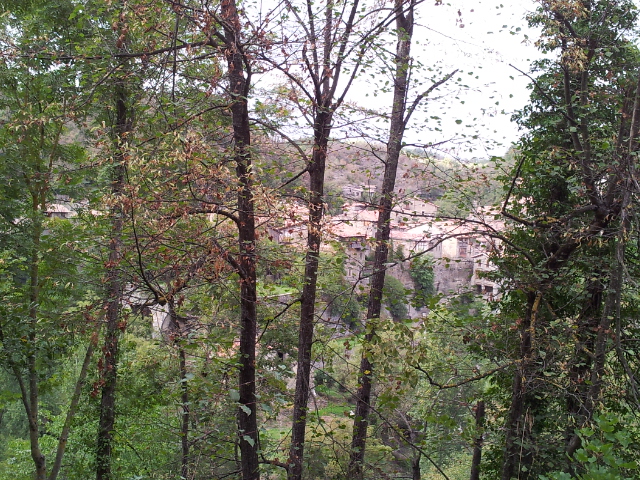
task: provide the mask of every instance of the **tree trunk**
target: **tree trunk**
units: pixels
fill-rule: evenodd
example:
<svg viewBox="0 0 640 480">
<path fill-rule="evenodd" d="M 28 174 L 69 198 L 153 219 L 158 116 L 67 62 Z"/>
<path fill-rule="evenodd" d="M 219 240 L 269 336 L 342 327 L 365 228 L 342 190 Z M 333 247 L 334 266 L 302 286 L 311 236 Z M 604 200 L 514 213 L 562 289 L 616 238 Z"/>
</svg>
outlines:
<svg viewBox="0 0 640 480">
<path fill-rule="evenodd" d="M 256 241 L 254 207 L 250 129 L 247 98 L 249 91 L 251 75 L 250 65 L 240 42 L 241 26 L 237 9 L 234 0 L 224 0 L 221 5 L 221 11 L 224 21 L 225 49 L 232 102 L 231 107 L 234 145 L 233 149 L 238 185 L 238 223 L 240 294 L 241 314 L 240 324 L 239 385 L 239 408 L 237 413 L 240 445 L 242 478 L 246 480 L 260 479 L 258 458 L 259 442 L 257 426 L 256 383 L 256 335 L 257 331 L 256 288 Z"/>
<path fill-rule="evenodd" d="M 98 331 L 96 331 L 92 337 L 86 351 L 84 360 L 77 380 L 72 398 L 58 442 L 56 455 L 48 480 L 56 480 L 62 465 L 62 461 L 66 448 L 72 421 L 75 415 L 85 382 L 98 337 Z"/>
<path fill-rule="evenodd" d="M 474 446 L 472 462 L 470 473 L 470 480 L 480 480 L 480 469 L 483 440 L 484 436 L 483 433 L 485 413 L 485 404 L 483 400 L 477 401 L 475 412 L 476 427 L 478 434 L 474 442 Z"/>
<path fill-rule="evenodd" d="M 29 287 L 29 343 L 31 347 L 27 358 L 29 390 L 28 399 L 23 396 L 28 418 L 31 455 L 35 468 L 35 480 L 46 480 L 46 461 L 39 442 L 39 421 L 38 417 L 39 407 L 39 386 L 36 362 L 36 350 L 38 315 L 38 307 L 40 300 L 40 281 L 39 277 L 40 257 L 40 242 L 43 231 L 42 216 L 46 210 L 45 194 L 38 182 L 31 193 L 32 201 L 33 226 L 30 264 Z"/>
<path fill-rule="evenodd" d="M 605 275 L 600 271 L 594 271 L 590 284 L 587 288 L 588 298 L 584 311 L 577 321 L 578 327 L 575 333 L 575 342 L 572 363 L 569 369 L 567 393 L 566 397 L 567 419 L 567 453 L 571 456 L 580 443 L 579 438 L 575 433 L 576 428 L 580 428 L 592 415 L 591 403 L 589 398 L 592 391 L 590 384 L 591 373 L 594 368 L 593 359 L 593 354 L 588 352 L 596 352 L 597 334 L 600 321 L 603 300 Z"/>
<path fill-rule="evenodd" d="M 112 480 L 112 463 L 113 433 L 115 425 L 116 407 L 117 369 L 120 333 L 125 324 L 120 325 L 120 311 L 122 302 L 124 287 L 120 272 L 120 263 L 122 259 L 122 237 L 125 211 L 122 202 L 125 187 L 126 155 L 128 136 L 133 131 L 133 120 L 125 72 L 120 72 L 115 84 L 115 124 L 111 127 L 115 150 L 111 183 L 111 193 L 114 198 L 114 203 L 111 212 L 111 236 L 109 244 L 109 257 L 106 278 L 107 292 L 105 337 L 102 356 L 99 366 L 102 386 L 100 410 L 96 449 L 96 480 Z M 116 45 L 120 53 L 126 52 L 127 39 L 126 34 L 127 27 L 121 17 L 117 25 L 122 34 Z"/>
<path fill-rule="evenodd" d="M 314 83 L 312 93 L 307 97 L 314 107 L 313 116 L 313 152 L 305 168 L 309 175 L 309 208 L 308 231 L 298 339 L 298 356 L 292 427 L 292 433 L 288 464 L 288 480 L 301 480 L 302 476 L 311 369 L 311 351 L 314 335 L 315 307 L 320 250 L 322 235 L 323 202 L 325 173 L 328 145 L 334 113 L 341 103 L 352 81 L 348 81 L 345 91 L 334 101 L 334 97 L 342 70 L 344 56 L 359 8 L 359 0 L 354 0 L 350 5 L 348 18 L 335 19 L 335 6 L 333 0 L 327 0 L 324 12 L 324 29 L 319 33 L 316 27 L 317 19 L 313 13 L 315 7 L 312 0 L 306 0 L 309 25 L 304 27 L 307 32 L 311 52 L 308 57 L 305 52 L 307 71 Z M 345 29 L 338 34 L 338 28 L 343 25 Z M 337 56 L 332 64 L 332 55 L 335 51 Z M 359 69 L 355 68 L 351 71 L 352 76 Z"/>
<path fill-rule="evenodd" d="M 367 333 L 365 337 L 361 361 L 349 467 L 348 468 L 348 479 L 363 479 L 363 469 L 372 386 L 373 365 L 368 356 L 367 347 L 376 335 L 374 320 L 380 318 L 382 295 L 386 272 L 385 264 L 388 260 L 388 249 L 390 234 L 390 222 L 398 164 L 406 123 L 405 115 L 410 65 L 410 53 L 413 28 L 413 16 L 414 2 L 410 2 L 405 12 L 401 0 L 396 0 L 396 29 L 398 37 L 396 51 L 396 69 L 394 77 L 394 94 L 389 137 L 383 182 L 379 207 L 379 216 L 376 233 L 376 247 L 367 314 Z"/>
<path fill-rule="evenodd" d="M 123 284 L 119 270 L 122 257 L 122 236 L 124 217 L 124 207 L 119 203 L 124 192 L 125 178 L 125 163 L 126 137 L 132 130 L 132 117 L 129 110 L 127 90 L 121 79 L 116 85 L 116 121 L 113 127 L 116 145 L 113 174 L 111 185 L 111 193 L 116 198 L 111 213 L 111 236 L 109 246 L 109 254 L 107 282 L 106 329 L 100 368 L 100 378 L 102 385 L 100 412 L 96 450 L 96 480 L 112 480 L 111 458 L 116 411 L 117 366 L 119 347 L 119 338 L 121 333 L 120 314 L 123 292 Z"/>
<path fill-rule="evenodd" d="M 181 478 L 186 480 L 190 478 L 189 465 L 189 426 L 190 418 L 189 397 L 187 371 L 187 357 L 184 344 L 188 336 L 186 321 L 184 317 L 179 316 L 175 309 L 173 298 L 169 298 L 167 303 L 169 308 L 169 313 L 171 324 L 171 335 L 178 350 L 181 406 L 182 413 L 181 418 L 180 438 L 181 442 Z"/>
<path fill-rule="evenodd" d="M 523 323 L 520 333 L 520 363 L 515 369 L 512 387 L 512 393 L 510 406 L 505 429 L 505 446 L 501 480 L 511 480 L 515 473 L 520 471 L 520 465 L 524 463 L 531 457 L 530 426 L 525 417 L 528 404 L 527 399 L 528 382 L 533 380 L 532 367 L 532 333 L 535 329 L 535 324 L 541 299 L 541 294 L 528 293 L 528 302 L 527 321 Z"/>
<path fill-rule="evenodd" d="M 420 467 L 421 460 L 421 456 L 422 456 L 419 452 L 412 460 L 412 480 L 421 480 L 421 465 Z"/>
<path fill-rule="evenodd" d="M 181 477 L 185 479 L 189 479 L 189 426 L 190 416 L 187 371 L 186 360 L 186 354 L 183 346 L 179 345 L 179 362 L 181 389 L 181 406 L 182 410 L 181 423 L 181 429 L 180 433 L 181 437 Z"/>
<path fill-rule="evenodd" d="M 37 363 L 37 349 L 39 316 L 39 306 L 41 301 L 40 272 L 42 251 L 41 244 L 45 229 L 44 224 L 44 218 L 47 207 L 47 194 L 51 187 L 50 183 L 53 161 L 55 154 L 55 147 L 50 154 L 48 167 L 44 162 L 40 152 L 35 156 L 36 166 L 36 174 L 26 184 L 31 200 L 30 210 L 32 225 L 30 251 L 28 261 L 29 269 L 28 292 L 29 303 L 28 314 L 28 327 L 27 340 L 28 350 L 26 362 L 28 387 L 24 382 L 20 368 L 11 361 L 12 368 L 20 387 L 22 400 L 27 415 L 31 456 L 34 463 L 36 480 L 46 480 L 46 460 L 39 441 L 40 435 L 39 426 L 39 377 Z M 40 145 L 44 145 L 46 133 L 43 126 L 39 126 L 38 135 Z M 59 142 L 62 127 L 59 128 L 55 144 Z"/>
<path fill-rule="evenodd" d="M 309 395 L 310 391 L 311 353 L 314 332 L 315 310 L 320 246 L 322 237 L 321 233 L 323 212 L 323 198 L 325 169 L 332 114 L 322 110 L 317 116 L 314 132 L 314 150 L 309 168 L 310 180 L 310 192 L 307 249 L 305 261 L 305 277 L 301 300 L 301 312 L 298 339 L 298 355 L 293 417 L 292 434 L 289 463 L 289 479 L 301 480 L 302 476 L 302 461 L 304 454 L 304 446 Z"/>
</svg>

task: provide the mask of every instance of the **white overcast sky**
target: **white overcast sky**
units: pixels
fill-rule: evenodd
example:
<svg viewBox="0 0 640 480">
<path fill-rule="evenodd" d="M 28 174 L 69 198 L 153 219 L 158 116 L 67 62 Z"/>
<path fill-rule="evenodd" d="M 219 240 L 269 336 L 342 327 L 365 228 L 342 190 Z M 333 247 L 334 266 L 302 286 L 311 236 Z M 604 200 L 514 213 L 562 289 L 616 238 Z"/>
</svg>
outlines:
<svg viewBox="0 0 640 480">
<path fill-rule="evenodd" d="M 439 149 L 444 153 L 462 159 L 485 159 L 492 155 L 503 155 L 519 135 L 518 129 L 510 120 L 512 113 L 525 105 L 529 95 L 527 87 L 529 80 L 508 64 L 527 72 L 531 61 L 541 56 L 534 45 L 539 33 L 529 30 L 525 16 L 536 7 L 535 0 L 453 0 L 435 6 L 436 0 L 426 0 L 418 6 L 412 57 L 426 66 L 437 66 L 444 73 L 459 69 L 457 76 L 469 88 L 458 88 L 451 81 L 437 93 L 441 96 L 427 103 L 424 111 L 416 111 L 405 135 L 405 143 L 421 146 L 451 140 Z M 388 112 L 392 101 L 391 94 L 381 94 L 366 74 L 358 78 L 349 91 L 347 101 L 370 109 Z M 339 127 L 336 120 L 332 134 L 333 138 L 353 139 L 359 133 Z M 261 78 L 267 88 L 281 82 L 282 78 L 278 75 L 268 74 Z M 258 7 L 263 13 L 274 0 L 258 0 Z M 433 116 L 442 118 L 440 125 L 429 118 Z M 384 142 L 386 133 L 382 130 L 378 139 Z M 378 74 L 377 82 L 386 80 L 384 74 Z M 293 127 L 291 133 L 295 136 L 298 127 Z M 426 89 L 428 83 L 420 89 Z"/>
<path fill-rule="evenodd" d="M 518 137 L 517 127 L 510 122 L 511 113 L 525 105 L 529 96 L 528 80 L 508 64 L 512 64 L 523 71 L 528 71 L 531 61 L 541 56 L 533 44 L 539 33 L 528 29 L 525 16 L 536 7 L 531 0 L 516 0 L 512 2 L 495 0 L 463 0 L 435 6 L 433 0 L 429 0 L 420 6 L 414 40 L 420 43 L 413 46 L 412 54 L 426 65 L 441 64 L 446 72 L 459 69 L 458 75 L 469 88 L 455 90 L 436 102 L 430 103 L 426 114 L 421 113 L 413 118 L 412 125 L 436 125 L 426 119 L 432 115 L 442 118 L 441 132 L 425 130 L 420 132 L 409 130 L 405 138 L 408 143 L 426 143 L 458 138 L 443 149 L 460 158 L 485 158 L 491 155 L 502 155 Z M 461 142 L 463 133 L 469 139 L 476 134 L 478 138 L 468 143 Z M 383 98 L 368 99 L 382 107 Z M 361 89 L 354 89 L 356 97 L 360 95 Z"/>
</svg>

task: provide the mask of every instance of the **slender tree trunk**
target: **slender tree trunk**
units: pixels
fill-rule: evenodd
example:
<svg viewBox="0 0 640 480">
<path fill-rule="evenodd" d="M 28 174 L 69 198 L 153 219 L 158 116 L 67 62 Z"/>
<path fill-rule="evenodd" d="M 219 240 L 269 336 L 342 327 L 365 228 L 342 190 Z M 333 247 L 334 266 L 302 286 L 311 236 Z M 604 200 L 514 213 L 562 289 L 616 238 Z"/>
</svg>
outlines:
<svg viewBox="0 0 640 480">
<path fill-rule="evenodd" d="M 421 453 L 418 453 L 412 460 L 412 480 L 421 480 L 421 457 L 422 457 Z"/>
<path fill-rule="evenodd" d="M 321 63 L 315 63 L 315 71 L 309 71 L 317 85 L 315 102 L 316 108 L 314 115 L 314 142 L 311 160 L 307 167 L 310 182 L 308 231 L 303 288 L 301 298 L 301 308 L 298 338 L 298 352 L 291 439 L 288 476 L 289 480 L 302 480 L 305 440 L 311 372 L 311 353 L 314 334 L 315 306 L 322 230 L 324 183 L 329 139 L 331 131 L 331 124 L 336 106 L 333 102 L 334 89 L 328 74 L 331 70 L 331 35 L 333 31 L 333 0 L 327 0 L 325 11 L 324 46 Z M 314 59 L 318 60 L 317 43 L 321 40 L 316 37 L 314 20 L 310 13 L 311 36 L 310 40 L 314 51 Z M 335 87 L 340 71 L 334 71 L 333 81 Z M 349 30 L 354 18 L 352 14 L 348 23 Z M 307 0 L 307 5 L 311 12 L 311 2 Z"/>
<path fill-rule="evenodd" d="M 292 431 L 289 465 L 289 478 L 299 480 L 302 476 L 302 460 L 304 456 L 304 446 L 309 396 L 310 392 L 311 350 L 314 332 L 315 312 L 320 245 L 322 237 L 321 233 L 323 213 L 323 198 L 325 170 L 328 144 L 332 114 L 325 111 L 318 114 L 314 130 L 315 134 L 315 142 L 311 163 L 309 167 L 310 181 L 309 219 L 308 228 L 307 251 L 305 261 L 305 278 L 301 300 L 301 313 L 298 338 L 298 355 Z"/>
<path fill-rule="evenodd" d="M 575 433 L 576 428 L 580 428 L 585 422 L 589 420 L 592 414 L 589 397 L 592 390 L 590 386 L 591 373 L 595 366 L 593 360 L 593 353 L 586 353 L 596 351 L 597 339 L 603 301 L 605 275 L 600 269 L 594 272 L 587 289 L 588 297 L 584 310 L 578 319 L 572 363 L 569 369 L 567 393 L 566 397 L 567 419 L 567 453 L 572 454 L 579 445 L 579 438 Z"/>
<path fill-rule="evenodd" d="M 474 446 L 472 462 L 470 473 L 470 480 L 480 480 L 480 469 L 482 450 L 484 436 L 483 433 L 485 414 L 485 404 L 483 400 L 477 401 L 475 412 L 476 427 L 478 434 L 474 442 Z"/>
<path fill-rule="evenodd" d="M 81 397 L 86 378 L 94 351 L 98 338 L 97 330 L 92 337 L 86 351 L 84 360 L 77 380 L 72 398 L 58 442 L 56 455 L 48 480 L 56 480 L 62 465 L 62 461 L 65 451 L 71 427 L 71 424 L 76 412 L 79 401 Z"/>
<path fill-rule="evenodd" d="M 120 282 L 116 278 L 117 272 L 108 277 L 112 277 L 108 291 L 109 299 L 107 307 L 106 330 L 101 369 L 102 393 L 100 407 L 100 415 L 97 440 L 96 463 L 96 480 L 111 480 L 111 460 L 113 436 L 115 421 L 115 414 L 118 348 L 120 331 L 118 329 L 119 311 L 119 305 L 122 291 Z M 115 248 L 110 258 L 116 257 Z"/>
<path fill-rule="evenodd" d="M 36 363 L 36 350 L 38 315 L 38 307 L 40 300 L 40 281 L 39 277 L 40 255 L 40 242 L 43 231 L 42 216 L 46 209 L 45 195 L 37 181 L 31 194 L 32 198 L 33 226 L 30 264 L 29 287 L 29 343 L 31 347 L 27 358 L 29 391 L 27 399 L 23 396 L 28 418 L 31 456 L 35 466 L 35 480 L 46 480 L 46 461 L 39 442 L 39 421 L 38 417 L 39 407 L 39 392 L 38 375 Z"/>
<path fill-rule="evenodd" d="M 250 65 L 240 42 L 241 26 L 237 9 L 234 0 L 224 0 L 221 5 L 221 11 L 224 22 L 225 41 L 229 83 L 232 99 L 231 107 L 234 145 L 234 156 L 238 186 L 238 220 L 239 260 L 241 319 L 240 333 L 239 406 L 237 415 L 238 421 L 242 476 L 243 480 L 254 480 L 260 477 L 258 456 L 259 444 L 257 425 L 256 382 L 256 336 L 257 332 L 256 287 L 256 240 L 254 210 L 254 200 L 250 129 L 247 98 L 249 91 L 251 76 Z"/>
<path fill-rule="evenodd" d="M 40 445 L 39 418 L 39 378 L 37 366 L 37 343 L 38 339 L 39 307 L 41 299 L 40 283 L 41 249 L 41 243 L 44 232 L 44 216 L 46 211 L 47 195 L 50 189 L 53 161 L 55 157 L 55 146 L 51 153 L 47 164 L 38 152 L 34 158 L 36 165 L 34 175 L 27 180 L 27 188 L 30 193 L 32 222 L 31 240 L 29 260 L 29 271 L 28 290 L 29 294 L 28 325 L 28 331 L 27 378 L 28 386 L 25 385 L 20 369 L 14 363 L 12 367 L 20 386 L 22 399 L 28 421 L 31 456 L 35 467 L 35 480 L 46 480 L 46 459 Z M 38 128 L 39 148 L 44 144 L 46 135 L 43 125 Z M 62 126 L 59 127 L 55 144 L 59 142 Z"/>
<path fill-rule="evenodd" d="M 414 4 L 411 0 L 404 11 L 402 0 L 396 0 L 396 27 L 398 37 L 396 51 L 396 69 L 394 77 L 394 94 L 389 137 L 383 182 L 379 207 L 379 218 L 377 223 L 375 256 L 367 312 L 367 328 L 361 361 L 349 467 L 348 468 L 348 479 L 363 479 L 363 465 L 366 447 L 367 429 L 369 419 L 372 384 L 373 366 L 367 351 L 367 347 L 376 335 L 374 321 L 380 317 L 382 296 L 386 272 L 385 264 L 388 260 L 388 250 L 390 234 L 390 222 L 398 164 L 406 123 L 405 117 L 410 65 L 410 53 L 413 28 L 413 14 Z"/>
<path fill-rule="evenodd" d="M 179 355 L 179 364 L 181 388 L 181 406 L 182 410 L 181 421 L 181 476 L 184 480 L 189 478 L 189 426 L 190 416 L 187 371 L 186 358 L 186 352 L 181 344 L 178 351 Z"/>
<path fill-rule="evenodd" d="M 351 81 L 337 101 L 334 97 L 341 73 L 345 54 L 359 10 L 359 1 L 355 0 L 349 5 L 350 12 L 346 20 L 342 17 L 336 19 L 336 8 L 333 0 L 326 0 L 323 32 L 318 32 L 316 24 L 317 19 L 313 13 L 315 8 L 313 0 L 307 0 L 308 23 L 308 43 L 310 47 L 309 55 L 304 53 L 309 74 L 313 80 L 313 94 L 308 97 L 314 107 L 313 120 L 314 140 L 311 158 L 306 167 L 309 177 L 309 216 L 304 278 L 301 300 L 301 308 L 298 339 L 298 356 L 291 440 L 288 475 L 288 480 L 302 480 L 304 448 L 310 386 L 311 364 L 311 351 L 314 335 L 315 307 L 320 250 L 322 235 L 323 202 L 326 160 L 329 141 L 334 113 L 343 100 Z M 344 30 L 337 34 L 343 21 Z M 332 55 L 335 51 L 335 58 L 332 64 Z"/>
<path fill-rule="evenodd" d="M 124 192 L 125 178 L 125 165 L 126 136 L 132 129 L 132 120 L 129 108 L 127 91 L 121 80 L 116 85 L 116 120 L 113 128 L 115 135 L 116 149 L 111 186 L 111 192 L 116 200 L 111 212 L 111 232 L 107 278 L 107 296 L 105 337 L 100 365 L 100 378 L 102 386 L 96 454 L 96 480 L 112 480 L 112 463 L 113 433 L 115 424 L 116 406 L 117 367 L 121 329 L 120 318 L 120 311 L 123 293 L 123 283 L 119 272 L 122 255 L 122 237 L 124 217 L 124 207 L 119 203 Z"/>
<path fill-rule="evenodd" d="M 526 317 L 527 321 L 522 325 L 520 343 L 520 362 L 514 372 L 511 401 L 505 429 L 505 446 L 501 480 L 511 480 L 515 473 L 520 471 L 520 466 L 527 463 L 531 456 L 531 431 L 530 424 L 525 419 L 528 405 L 528 392 L 530 388 L 527 383 L 535 380 L 535 376 L 532 372 L 533 367 L 532 356 L 532 342 L 535 332 L 537 316 L 542 294 L 532 292 L 528 293 L 528 309 Z"/>
<path fill-rule="evenodd" d="M 181 478 L 186 480 L 190 478 L 189 463 L 189 426 L 190 418 L 189 397 L 187 371 L 187 357 L 184 345 L 188 333 L 187 328 L 186 319 L 178 314 L 175 309 L 173 298 L 169 298 L 167 303 L 169 308 L 169 314 L 171 322 L 171 333 L 178 350 L 180 387 L 181 395 L 181 426 L 180 430 L 181 450 Z"/>
<path fill-rule="evenodd" d="M 521 469 L 521 465 L 529 465 L 533 458 L 533 446 L 531 436 L 531 423 L 526 420 L 527 413 L 532 413 L 533 403 L 531 396 L 536 379 L 535 366 L 533 355 L 535 355 L 535 343 L 538 315 L 542 298 L 542 292 L 528 292 L 527 297 L 528 305 L 526 319 L 520 332 L 520 362 L 515 370 L 511 394 L 511 403 L 505 429 L 505 446 L 501 480 L 511 480 L 517 471 L 521 478 L 528 478 L 529 474 Z"/>
</svg>

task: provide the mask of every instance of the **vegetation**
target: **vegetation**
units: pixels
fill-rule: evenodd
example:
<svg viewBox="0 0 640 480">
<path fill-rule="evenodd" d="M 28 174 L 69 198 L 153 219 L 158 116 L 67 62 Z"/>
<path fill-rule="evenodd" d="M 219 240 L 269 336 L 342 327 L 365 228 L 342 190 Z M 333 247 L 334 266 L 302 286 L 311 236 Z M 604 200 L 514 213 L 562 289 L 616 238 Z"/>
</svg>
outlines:
<svg viewBox="0 0 640 480">
<path fill-rule="evenodd" d="M 551 0 L 540 3 L 527 19 L 540 35 L 535 43 L 545 55 L 530 66 L 530 102 L 514 116 L 523 134 L 502 158 L 460 161 L 436 151 L 440 118 L 431 110 L 436 102 L 464 95 L 466 72 L 419 63 L 413 38 L 431 6 L 412 0 L 397 0 L 384 6 L 369 0 L 318 2 L 293 0 L 269 6 L 231 1 L 181 1 L 6 0 L 0 2 L 0 261 L 0 480 L 117 479 L 411 479 L 596 480 L 637 478 L 640 465 L 638 279 L 638 162 L 640 147 L 640 54 L 637 43 L 638 8 L 629 0 Z M 404 135 L 429 118 L 425 145 L 407 145 Z M 366 81 L 379 102 L 375 110 L 350 95 Z M 418 211 L 398 210 L 412 201 Z"/>
<path fill-rule="evenodd" d="M 431 296 L 435 293 L 433 259 L 428 256 L 421 256 L 412 261 L 410 265 L 410 273 L 415 285 L 415 296 L 414 300 L 417 306 L 421 307 L 427 305 L 430 296 Z"/>
<path fill-rule="evenodd" d="M 404 285 L 399 280 L 392 276 L 387 275 L 385 279 L 383 294 L 384 302 L 390 313 L 392 318 L 396 320 L 406 319 L 408 316 L 408 312 L 406 296 Z"/>
</svg>

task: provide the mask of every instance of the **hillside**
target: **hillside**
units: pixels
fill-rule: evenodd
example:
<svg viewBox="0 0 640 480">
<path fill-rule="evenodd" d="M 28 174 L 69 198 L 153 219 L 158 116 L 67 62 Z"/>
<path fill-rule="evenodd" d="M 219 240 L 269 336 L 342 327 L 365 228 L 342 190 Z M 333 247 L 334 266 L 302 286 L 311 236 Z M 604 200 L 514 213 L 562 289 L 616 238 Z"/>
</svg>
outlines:
<svg viewBox="0 0 640 480">
<path fill-rule="evenodd" d="M 400 198 L 417 197 L 434 202 L 447 214 L 467 214 L 473 205 L 488 205 L 500 198 L 502 191 L 497 178 L 500 173 L 490 160 L 464 163 L 443 155 L 414 150 L 401 153 L 395 190 Z M 331 211 L 335 213 L 348 200 L 377 203 L 376 191 L 380 190 L 384 169 L 384 146 L 374 146 L 363 141 L 349 143 L 331 142 L 328 156 L 325 187 L 325 195 Z M 304 164 L 300 153 L 288 144 L 280 143 L 267 143 L 262 150 L 265 161 L 264 173 L 268 173 L 263 182 L 275 188 L 282 184 L 282 179 L 292 178 L 303 170 Z M 307 187 L 308 175 L 302 175 L 288 185 L 290 194 L 296 192 L 296 188 Z M 349 186 L 364 188 L 366 193 L 359 197 L 349 193 Z M 513 159 L 509 152 L 506 165 L 512 165 Z M 304 142 L 300 141 L 301 149 L 305 148 Z"/>
</svg>

